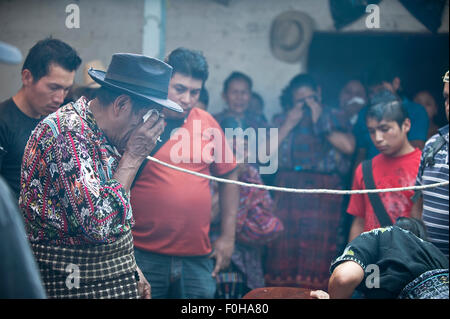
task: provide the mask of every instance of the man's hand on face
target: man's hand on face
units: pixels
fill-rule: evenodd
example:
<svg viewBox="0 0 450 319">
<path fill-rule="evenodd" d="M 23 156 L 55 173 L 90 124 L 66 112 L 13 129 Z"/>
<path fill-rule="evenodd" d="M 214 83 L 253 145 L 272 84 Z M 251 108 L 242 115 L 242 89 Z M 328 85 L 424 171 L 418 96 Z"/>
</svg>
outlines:
<svg viewBox="0 0 450 319">
<path fill-rule="evenodd" d="M 148 156 L 156 145 L 159 136 L 163 133 L 165 125 L 164 120 L 164 115 L 162 114 L 153 113 L 148 119 L 137 127 L 130 137 L 127 143 L 126 151 L 132 156 L 139 159 L 142 159 Z"/>
</svg>

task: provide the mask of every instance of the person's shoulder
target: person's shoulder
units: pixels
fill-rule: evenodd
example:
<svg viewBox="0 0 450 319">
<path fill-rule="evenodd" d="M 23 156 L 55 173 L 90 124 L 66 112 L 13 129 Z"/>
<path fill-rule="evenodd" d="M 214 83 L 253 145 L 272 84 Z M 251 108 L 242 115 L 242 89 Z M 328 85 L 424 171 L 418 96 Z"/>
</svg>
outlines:
<svg viewBox="0 0 450 319">
<path fill-rule="evenodd" d="M 448 144 L 449 138 L 449 124 L 445 125 L 445 126 L 438 129 L 438 134 L 447 141 Z"/>
<path fill-rule="evenodd" d="M 426 119 L 428 119 L 428 114 L 427 116 L 426 110 L 424 106 L 408 99 L 404 99 L 402 102 L 404 107 L 409 111 L 410 115 L 414 116 L 415 115 L 426 115 Z"/>
<path fill-rule="evenodd" d="M 399 230 L 400 228 L 394 225 L 390 225 L 392 226 L 381 227 L 375 228 L 371 230 L 361 233 L 361 236 L 375 235 L 376 236 L 391 235 Z"/>
<path fill-rule="evenodd" d="M 12 108 L 16 107 L 14 102 L 13 102 L 12 98 L 10 98 L 1 102 L 0 103 L 0 114 L 9 114 Z"/>
<path fill-rule="evenodd" d="M 213 118 L 213 114 L 212 116 L 209 112 L 197 107 L 195 107 L 191 109 L 190 114 L 197 117 Z"/>
<path fill-rule="evenodd" d="M 441 132 L 440 134 L 439 132 L 431 136 L 426 142 L 423 151 L 423 153 L 425 153 L 431 148 L 432 148 L 435 143 L 442 138 Z"/>
<path fill-rule="evenodd" d="M 362 162 L 358 164 L 355 170 L 355 172 L 353 178 L 353 179 L 354 186 L 356 182 L 358 186 L 359 185 L 360 185 L 362 181 L 363 177 L 362 168 Z"/>
<path fill-rule="evenodd" d="M 9 106 L 9 105 L 14 104 L 12 97 L 9 98 L 0 102 L 0 109 L 2 109 Z"/>
<path fill-rule="evenodd" d="M 223 110 L 217 113 L 211 115 L 216 119 L 217 123 L 218 122 L 224 118 L 226 116 L 227 112 L 226 110 Z"/>
<path fill-rule="evenodd" d="M 191 109 L 189 117 L 192 120 L 200 120 L 209 126 L 216 127 L 220 127 L 220 126 L 217 120 L 213 115 L 206 111 L 202 109 L 195 107 Z"/>
<path fill-rule="evenodd" d="M 44 127 L 49 126 L 54 134 L 54 135 L 58 135 L 66 132 L 79 131 L 83 125 L 80 115 L 76 111 L 73 107 L 73 103 L 69 103 L 60 107 L 57 111 L 50 114 L 45 117 L 38 125 L 36 129 L 41 129 Z"/>
<path fill-rule="evenodd" d="M 425 109 L 423 105 L 408 99 L 409 98 L 405 98 L 402 100 L 402 104 L 407 107 L 410 108 L 410 107 L 417 108 Z"/>
<path fill-rule="evenodd" d="M 372 158 L 372 166 L 377 165 L 384 162 L 386 158 L 386 156 L 384 154 L 380 153 L 376 155 Z"/>
<path fill-rule="evenodd" d="M 0 105 L 0 125 L 3 129 L 10 130 L 14 131 L 18 129 L 18 126 L 26 125 L 27 121 L 26 121 L 28 117 L 24 114 L 22 112 L 16 105 L 11 97 L 10 99 L 3 101 Z"/>
</svg>

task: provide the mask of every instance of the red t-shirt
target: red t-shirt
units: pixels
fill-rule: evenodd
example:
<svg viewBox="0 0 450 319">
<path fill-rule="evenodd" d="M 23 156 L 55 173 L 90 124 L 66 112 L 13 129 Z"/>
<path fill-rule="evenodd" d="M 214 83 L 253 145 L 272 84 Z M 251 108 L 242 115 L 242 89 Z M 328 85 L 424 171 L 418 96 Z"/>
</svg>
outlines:
<svg viewBox="0 0 450 319">
<path fill-rule="evenodd" d="M 135 224 L 132 230 L 134 238 L 134 244 L 137 248 L 160 254 L 183 256 L 194 256 L 205 255 L 211 252 L 209 233 L 211 214 L 211 198 L 209 180 L 169 168 L 153 162 L 148 161 L 141 174 L 131 191 L 131 202 Z M 204 174 L 220 176 L 232 171 L 236 165 L 232 152 L 225 139 L 225 135 L 219 125 L 209 113 L 197 108 L 193 108 L 182 127 L 178 128 L 174 135 L 157 151 L 154 157 L 164 162 Z"/>
<path fill-rule="evenodd" d="M 421 154 L 421 150 L 416 148 L 413 152 L 407 154 L 399 157 L 388 157 L 382 154 L 375 156 L 372 161 L 373 174 L 375 185 L 377 189 L 392 188 L 414 186 L 420 162 Z M 381 200 L 393 223 L 399 217 L 410 217 L 411 210 L 413 203 L 411 198 L 414 194 L 414 190 L 407 190 L 409 191 L 379 193 Z M 347 212 L 352 215 L 364 218 L 365 222 L 364 231 L 368 231 L 380 227 L 379 223 L 367 194 L 354 194 L 351 197 Z M 356 170 L 354 179 L 352 189 L 366 189 L 363 179 L 361 163 Z"/>
</svg>

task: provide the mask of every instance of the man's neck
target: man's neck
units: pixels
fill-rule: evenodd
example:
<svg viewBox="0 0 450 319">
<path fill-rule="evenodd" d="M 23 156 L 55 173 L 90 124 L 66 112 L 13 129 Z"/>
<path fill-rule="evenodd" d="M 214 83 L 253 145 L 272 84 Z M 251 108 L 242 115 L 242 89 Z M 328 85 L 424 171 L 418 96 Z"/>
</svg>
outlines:
<svg viewBox="0 0 450 319">
<path fill-rule="evenodd" d="M 409 142 L 408 140 L 403 147 L 397 152 L 393 155 L 389 156 L 394 158 L 403 156 L 408 154 L 414 151 L 415 149 Z"/>
<path fill-rule="evenodd" d="M 40 113 L 36 112 L 29 102 L 24 88 L 22 87 L 17 93 L 17 94 L 12 97 L 13 100 L 16 105 L 22 113 L 31 118 L 39 119 L 42 115 Z"/>
</svg>

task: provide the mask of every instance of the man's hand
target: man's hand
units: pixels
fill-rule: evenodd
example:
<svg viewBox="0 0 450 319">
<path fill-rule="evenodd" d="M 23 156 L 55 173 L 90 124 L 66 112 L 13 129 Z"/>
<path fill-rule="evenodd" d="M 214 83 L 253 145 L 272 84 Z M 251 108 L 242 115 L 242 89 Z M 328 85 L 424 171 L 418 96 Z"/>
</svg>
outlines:
<svg viewBox="0 0 450 319">
<path fill-rule="evenodd" d="M 149 283 L 141 271 L 139 267 L 136 268 L 138 269 L 136 269 L 139 275 L 138 289 L 139 295 L 141 299 L 151 299 L 151 287 Z"/>
<path fill-rule="evenodd" d="M 118 167 L 115 172 L 113 178 L 120 182 L 127 193 L 129 191 L 133 181 L 140 166 L 144 160 L 151 152 L 155 146 L 158 138 L 162 133 L 164 129 L 164 122 L 163 118 L 159 118 L 157 114 L 152 114 L 146 122 L 137 127 L 128 140 L 126 148 L 119 163 Z"/>
<path fill-rule="evenodd" d="M 312 297 L 314 299 L 330 299 L 330 297 L 328 293 L 322 290 L 314 290 L 310 292 L 310 297 Z"/>
<path fill-rule="evenodd" d="M 159 114 L 153 113 L 148 119 L 148 120 L 137 127 L 128 140 L 125 152 L 134 157 L 138 159 L 143 159 L 149 155 L 155 146 L 159 137 L 164 131 L 164 114 Z"/>
<path fill-rule="evenodd" d="M 226 268 L 229 265 L 234 248 L 234 239 L 228 239 L 222 236 L 214 242 L 213 247 L 213 251 L 210 258 L 215 258 L 216 262 L 215 267 L 212 273 L 212 276 L 215 277 L 221 270 Z"/>
</svg>

